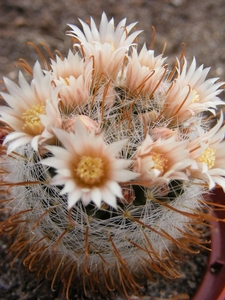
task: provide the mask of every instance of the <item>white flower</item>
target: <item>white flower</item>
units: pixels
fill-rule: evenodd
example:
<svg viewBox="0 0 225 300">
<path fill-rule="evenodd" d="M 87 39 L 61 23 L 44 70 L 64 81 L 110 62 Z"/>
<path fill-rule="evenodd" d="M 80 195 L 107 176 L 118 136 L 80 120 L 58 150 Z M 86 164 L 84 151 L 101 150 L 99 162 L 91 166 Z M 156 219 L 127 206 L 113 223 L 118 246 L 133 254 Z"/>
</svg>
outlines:
<svg viewBox="0 0 225 300">
<path fill-rule="evenodd" d="M 198 128 L 199 132 L 199 136 L 193 140 L 189 143 L 188 147 L 190 151 L 190 156 L 195 162 L 190 169 L 191 175 L 196 178 L 201 179 L 207 183 L 210 190 L 217 184 L 222 187 L 225 193 L 225 150 L 224 152 L 225 146 L 224 136 L 225 134 L 225 126 L 222 126 L 223 122 L 223 118 L 222 114 L 217 124 L 210 130 L 205 132 L 202 128 Z"/>
<path fill-rule="evenodd" d="M 100 208 L 102 200 L 103 201 L 116 209 L 116 197 L 122 198 L 122 189 L 118 183 L 133 180 L 138 174 L 128 170 L 127 169 L 133 161 L 129 160 L 116 158 L 117 153 L 126 145 L 127 141 L 125 140 L 113 143 L 109 145 L 105 144 L 102 136 L 96 136 L 94 132 L 90 132 L 84 126 L 80 120 L 76 120 L 75 125 L 75 133 L 68 133 L 58 129 L 54 130 L 55 134 L 64 147 L 51 146 L 45 147 L 51 151 L 54 157 L 47 158 L 41 162 L 56 169 L 57 174 L 51 181 L 51 185 L 64 185 L 62 194 L 68 193 L 68 209 L 72 208 L 81 198 L 85 206 L 92 201 Z"/>
<path fill-rule="evenodd" d="M 168 184 L 170 180 L 188 180 L 188 177 L 186 175 L 186 168 L 191 165 L 192 161 L 189 158 L 189 152 L 187 149 L 187 145 L 188 141 L 177 141 L 177 135 L 175 132 L 173 135 L 167 138 L 163 139 L 160 138 L 155 141 L 154 142 L 148 134 L 142 144 L 137 148 L 137 152 L 135 156 L 134 171 L 140 173 L 140 175 L 137 180 L 139 180 L 141 185 L 148 187 L 151 187 L 157 185 Z"/>
<path fill-rule="evenodd" d="M 112 79 L 115 79 L 119 70 L 122 66 L 124 61 L 125 56 L 130 46 L 134 45 L 133 41 L 141 31 L 136 31 L 129 35 L 130 32 L 137 23 L 133 23 L 127 26 L 126 25 L 126 19 L 122 19 L 116 28 L 115 27 L 113 17 L 109 22 L 105 13 L 103 13 L 100 24 L 99 32 L 94 21 L 91 17 L 90 22 L 90 28 L 86 23 L 81 20 L 79 20 L 82 25 L 84 33 L 75 25 L 68 25 L 73 29 L 68 34 L 76 38 L 80 42 L 73 45 L 81 48 L 80 52 L 84 55 L 84 59 L 92 59 L 93 61 L 94 75 L 98 77 L 100 76 L 105 77 Z"/>
<path fill-rule="evenodd" d="M 56 55 L 56 60 L 51 60 L 51 66 L 52 72 L 55 78 L 59 79 L 61 78 L 65 79 L 71 76 L 73 76 L 76 78 L 83 74 L 87 64 L 80 56 L 78 52 L 74 53 L 70 50 L 69 49 L 68 56 L 62 59 L 61 57 L 57 56 Z"/>
<path fill-rule="evenodd" d="M 63 129 L 64 129 L 68 132 L 74 132 L 75 130 L 75 124 L 77 120 L 80 120 L 82 123 L 90 133 L 92 131 L 97 134 L 99 130 L 99 124 L 95 121 L 89 118 L 88 116 L 84 115 L 79 115 L 77 116 L 72 118 L 72 117 L 65 121 L 64 122 Z"/>
<path fill-rule="evenodd" d="M 126 27 L 126 18 L 120 21 L 116 28 L 115 27 L 113 17 L 109 22 L 105 13 L 103 13 L 100 24 L 99 32 L 93 19 L 94 18 L 90 18 L 90 28 L 86 23 L 79 19 L 80 22 L 83 28 L 84 34 L 77 26 L 69 24 L 72 29 L 69 34 L 77 39 L 80 43 L 80 44 L 84 45 L 88 43 L 98 47 L 102 44 L 102 45 L 106 43 L 111 45 L 112 50 L 125 46 L 130 46 L 134 40 L 141 31 L 136 31 L 129 35 L 128 35 L 133 28 L 137 23 L 137 22 L 131 24 Z"/>
<path fill-rule="evenodd" d="M 113 50 L 111 44 L 107 43 L 103 44 L 98 47 L 94 46 L 93 45 L 89 43 L 85 45 L 85 53 L 92 63 L 93 67 L 93 73 L 97 82 L 99 77 L 104 81 L 107 79 L 115 79 L 118 73 L 122 66 L 126 56 L 127 50 L 125 47 L 123 47 Z"/>
<path fill-rule="evenodd" d="M 219 88 L 225 83 L 221 82 L 216 82 L 218 78 L 206 79 L 210 68 L 206 68 L 204 69 L 202 65 L 196 69 L 196 61 L 194 57 L 193 61 L 188 69 L 186 57 L 184 61 L 182 67 L 179 61 L 177 71 L 176 78 L 172 81 L 171 86 L 168 86 L 168 90 L 165 94 L 165 98 L 163 110 L 167 118 L 174 118 L 174 122 L 183 122 L 187 120 L 201 112 L 208 110 L 214 114 L 216 110 L 218 105 L 224 105 L 225 102 L 220 99 L 217 95 L 223 90 Z"/>
<path fill-rule="evenodd" d="M 89 101 L 90 90 L 92 83 L 92 61 L 85 61 L 77 54 L 79 53 L 73 54 L 70 50 L 68 56 L 68 57 L 63 60 L 57 56 L 56 61 L 52 61 L 51 67 L 52 81 L 56 87 L 59 87 L 59 98 L 60 102 L 59 104 L 63 114 L 68 115 L 72 112 L 76 114 L 76 109 L 80 110 L 80 106 L 85 106 Z"/>
<path fill-rule="evenodd" d="M 138 55 L 138 59 L 142 66 L 145 66 L 149 68 L 150 69 L 155 69 L 159 67 L 160 68 L 162 67 L 166 58 L 164 58 L 163 59 L 162 54 L 158 55 L 159 56 L 155 56 L 154 51 L 155 50 L 151 50 L 147 49 L 146 44 L 144 44 L 141 50 Z"/>
<path fill-rule="evenodd" d="M 91 80 L 90 78 L 85 78 L 85 73 L 77 78 L 73 76 L 68 77 L 65 82 L 64 78 L 59 80 L 54 80 L 55 84 L 59 87 L 59 104 L 62 110 L 62 113 L 66 115 L 66 116 L 70 115 L 70 114 L 81 110 L 81 107 L 83 107 L 89 103 L 90 99 L 89 99 Z"/>
<path fill-rule="evenodd" d="M 61 127 L 61 118 L 58 110 L 57 89 L 55 91 L 51 84 L 51 78 L 50 73 L 43 74 L 40 64 L 36 62 L 33 72 L 33 79 L 30 85 L 21 73 L 19 73 L 19 86 L 7 78 L 4 79 L 6 88 L 8 89 L 9 94 L 5 93 L 0 93 L 9 106 L 5 106 L 1 107 L 1 116 L 0 120 L 10 126 L 14 131 L 7 135 L 4 141 L 4 145 L 9 143 L 7 152 L 9 153 L 18 147 L 31 142 L 32 147 L 37 151 L 38 149 L 38 145 L 54 137 L 53 133 L 51 130 L 52 126 L 57 127 Z"/>
<path fill-rule="evenodd" d="M 123 73 L 118 78 L 118 84 L 123 88 L 130 94 L 141 95 L 146 97 L 151 98 L 165 76 L 166 71 L 165 67 L 156 61 L 154 63 L 154 58 L 152 53 L 145 53 L 143 49 L 141 56 L 139 56 L 137 50 L 133 46 L 132 50 L 132 54 L 128 57 L 128 61 L 125 69 Z M 148 64 L 148 59 L 145 58 L 147 57 L 150 59 Z"/>
<path fill-rule="evenodd" d="M 192 98 L 192 104 L 193 104 L 190 108 L 197 113 L 204 110 L 205 111 L 211 108 L 217 109 L 217 105 L 224 105 L 224 101 L 222 101 L 217 95 L 224 89 L 219 89 L 225 82 L 216 82 L 219 78 L 214 78 L 206 79 L 209 72 L 210 68 L 206 68 L 202 65 L 196 69 L 196 61 L 194 57 L 189 68 L 187 66 L 187 61 L 184 57 L 184 63 L 181 67 L 178 62 L 178 75 L 177 79 L 181 84 L 183 86 L 189 86 L 191 90 Z M 211 110 L 213 112 L 215 111 Z"/>
<path fill-rule="evenodd" d="M 169 119 L 174 123 L 175 121 L 175 124 L 184 122 L 189 119 L 197 113 L 194 110 L 196 106 L 195 102 L 193 102 L 193 93 L 188 85 L 182 87 L 181 82 L 175 79 L 172 83 L 170 87 L 168 86 L 168 92 L 166 92 L 164 97 L 165 99 L 161 108 L 164 114 L 169 121 Z M 168 83 L 163 84 L 168 85 Z M 204 108 L 201 110 L 205 110 Z M 199 106 L 199 104 L 196 105 Z"/>
</svg>

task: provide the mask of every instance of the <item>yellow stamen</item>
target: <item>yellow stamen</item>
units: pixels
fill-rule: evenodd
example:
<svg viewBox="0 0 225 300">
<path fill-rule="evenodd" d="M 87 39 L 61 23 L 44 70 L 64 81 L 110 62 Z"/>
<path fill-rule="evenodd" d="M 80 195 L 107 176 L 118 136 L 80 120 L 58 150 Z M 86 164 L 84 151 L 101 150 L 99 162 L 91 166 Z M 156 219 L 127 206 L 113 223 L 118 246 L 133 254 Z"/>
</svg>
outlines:
<svg viewBox="0 0 225 300">
<path fill-rule="evenodd" d="M 98 157 L 82 156 L 75 171 L 77 176 L 86 184 L 92 184 L 99 183 L 104 175 L 105 173 L 105 165 L 102 159 Z"/>
<path fill-rule="evenodd" d="M 193 95 L 192 103 L 196 103 L 199 102 L 200 98 L 198 92 L 197 94 L 196 90 L 191 89 L 191 91 Z"/>
<path fill-rule="evenodd" d="M 111 41 L 110 45 L 111 43 L 111 51 L 113 52 L 115 49 L 115 47 L 113 43 Z"/>
<path fill-rule="evenodd" d="M 33 105 L 30 109 L 23 113 L 22 118 L 25 122 L 24 121 L 24 125 L 22 128 L 26 130 L 27 129 L 33 133 L 35 135 L 41 134 L 43 132 L 44 128 L 44 127 L 40 120 L 40 115 L 46 113 L 45 110 L 45 106 L 41 104 L 37 104 L 39 105 Z"/>
<path fill-rule="evenodd" d="M 206 163 L 209 169 L 211 169 L 215 164 L 215 150 L 214 150 L 211 148 L 207 148 L 204 152 L 197 160 L 197 161 Z"/>
<path fill-rule="evenodd" d="M 69 78 L 67 76 L 64 80 L 67 86 L 69 85 Z"/>
<path fill-rule="evenodd" d="M 154 153 L 154 152 L 150 155 L 152 155 L 152 159 L 154 163 L 154 168 L 160 170 L 161 172 L 165 172 L 164 171 L 167 167 L 168 162 L 168 158 L 167 160 L 163 155 L 164 154 Z"/>
</svg>

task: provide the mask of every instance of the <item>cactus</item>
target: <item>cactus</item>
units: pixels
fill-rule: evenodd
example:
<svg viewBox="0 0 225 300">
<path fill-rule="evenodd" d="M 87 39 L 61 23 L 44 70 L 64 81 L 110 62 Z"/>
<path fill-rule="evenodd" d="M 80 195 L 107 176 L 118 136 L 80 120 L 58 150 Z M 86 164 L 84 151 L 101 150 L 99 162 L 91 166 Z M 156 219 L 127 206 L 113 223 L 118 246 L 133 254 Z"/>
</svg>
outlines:
<svg viewBox="0 0 225 300">
<path fill-rule="evenodd" d="M 44 58 L 44 67 L 37 61 L 33 68 L 23 59 L 19 63 L 32 77 L 30 83 L 20 71 L 18 85 L 4 77 L 6 90 L 0 94 L 8 105 L 0 108 L 1 133 L 3 140 L 1 147 L 1 203 L 4 219 L 0 224 L 1 234 L 11 235 L 13 240 L 11 248 L 14 258 L 22 257 L 25 265 L 39 276 L 45 276 L 52 280 L 52 289 L 61 281 L 68 300 L 74 287 L 86 295 L 95 294 L 110 295 L 115 290 L 129 299 L 131 293 L 138 293 L 144 279 L 153 280 L 156 273 L 169 278 L 180 277 L 176 267 L 183 251 L 194 252 L 205 244 L 197 225 L 212 218 L 207 208 L 217 206 L 203 197 L 218 186 L 225 190 L 225 171 L 223 114 L 216 107 L 225 103 L 217 96 L 221 91 L 222 82 L 217 82 L 217 78 L 206 79 L 210 68 L 196 67 L 195 57 L 189 67 L 184 52 L 171 69 L 162 54 L 157 56 L 143 44 L 139 52 L 136 40 L 141 31 L 131 32 L 136 23 L 126 25 L 125 18 L 115 28 L 113 18 L 109 21 L 103 12 L 99 30 L 91 17 L 89 26 L 80 19 L 83 31 L 73 24 L 67 34 L 73 39 L 73 50 L 69 50 L 67 58 L 58 53 L 55 58 L 49 50 L 50 60 Z"/>
</svg>

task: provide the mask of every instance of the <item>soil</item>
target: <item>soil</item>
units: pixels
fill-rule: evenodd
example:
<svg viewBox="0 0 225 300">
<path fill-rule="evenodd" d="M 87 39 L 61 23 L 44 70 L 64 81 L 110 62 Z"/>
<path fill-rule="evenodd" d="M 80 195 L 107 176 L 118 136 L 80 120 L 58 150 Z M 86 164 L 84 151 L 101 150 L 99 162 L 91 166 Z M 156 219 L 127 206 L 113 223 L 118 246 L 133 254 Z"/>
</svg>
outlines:
<svg viewBox="0 0 225 300">
<path fill-rule="evenodd" d="M 225 77 L 225 25 L 224 21 L 225 9 L 225 0 L 207 0 L 203 1 L 199 0 L 122 0 L 118 1 L 114 0 L 100 0 L 96 1 L 86 0 L 60 0 L 56 1 L 38 0 L 0 0 L 0 79 L 3 75 L 16 80 L 18 70 L 14 68 L 14 63 L 20 58 L 26 58 L 29 62 L 33 62 L 37 57 L 35 52 L 31 47 L 26 45 L 27 41 L 37 44 L 44 41 L 53 50 L 58 49 L 66 54 L 70 45 L 70 38 L 65 35 L 68 23 L 79 25 L 78 17 L 84 20 L 89 20 L 91 15 L 98 22 L 103 11 L 106 12 L 109 18 L 114 17 L 116 23 L 123 18 L 127 17 L 127 23 L 138 21 L 137 28 L 145 30 L 138 39 L 140 44 L 146 41 L 149 46 L 152 34 L 151 26 L 155 27 L 156 31 L 155 50 L 157 54 L 161 53 L 165 43 L 167 44 L 165 55 L 174 60 L 175 56 L 179 56 L 183 49 L 182 42 L 186 44 L 186 54 L 189 59 L 196 55 L 198 65 L 203 64 L 207 67 L 212 66 L 211 76 Z"/>
<path fill-rule="evenodd" d="M 173 63 L 184 49 L 183 42 L 186 46 L 186 56 L 190 61 L 195 55 L 198 65 L 204 64 L 206 68 L 212 66 L 210 77 L 220 77 L 221 81 L 225 81 L 225 0 L 219 0 L 134 0 L 130 1 L 126 0 L 100 0 L 96 1 L 86 0 L 60 0 L 56 1 L 38 0 L 0 0 L 0 82 L 4 76 L 16 81 L 18 74 L 18 68 L 15 68 L 15 62 L 20 58 L 25 58 L 28 62 L 33 64 L 38 57 L 35 51 L 27 42 L 37 44 L 44 41 L 52 50 L 59 49 L 65 56 L 68 51 L 68 47 L 72 48 L 70 38 L 65 35 L 68 23 L 79 25 L 78 18 L 88 20 L 91 15 L 98 24 L 103 10 L 106 12 L 109 18 L 114 17 L 116 23 L 123 18 L 127 17 L 127 24 L 138 20 L 137 29 L 144 30 L 138 41 L 142 45 L 146 40 L 149 47 L 152 36 L 152 26 L 156 28 L 155 50 L 156 54 L 160 54 L 166 42 L 166 47 L 164 55 L 169 57 L 169 62 Z M 53 299 L 58 300 L 62 299 L 60 288 L 54 292 L 51 292 L 49 283 L 45 281 L 38 282 L 34 275 L 28 272 L 23 266 L 21 260 L 16 261 L 14 270 L 10 267 L 8 258 L 9 248 L 9 242 L 5 237 L 0 239 L 0 300 L 46 300 Z M 189 262 L 187 267 L 188 273 L 182 276 L 186 281 L 178 281 L 175 285 L 169 282 L 169 288 L 164 286 L 157 295 L 153 292 L 154 286 L 146 288 L 141 299 L 149 300 L 158 299 L 188 299 L 193 293 L 203 273 L 207 258 L 204 254 L 203 257 L 198 256 Z M 172 291 L 179 287 L 182 289 L 175 295 Z M 74 295 L 74 300 L 82 297 Z"/>
</svg>

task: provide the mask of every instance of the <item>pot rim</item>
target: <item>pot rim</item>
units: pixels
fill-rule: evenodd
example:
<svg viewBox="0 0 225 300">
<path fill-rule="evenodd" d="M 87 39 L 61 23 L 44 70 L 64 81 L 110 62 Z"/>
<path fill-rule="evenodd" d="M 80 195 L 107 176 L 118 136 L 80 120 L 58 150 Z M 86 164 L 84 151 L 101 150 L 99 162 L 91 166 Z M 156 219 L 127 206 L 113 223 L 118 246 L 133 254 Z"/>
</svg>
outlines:
<svg viewBox="0 0 225 300">
<path fill-rule="evenodd" d="M 225 274 L 225 222 L 219 221 L 210 221 L 211 229 L 211 250 L 206 271 L 203 279 L 198 289 L 191 300 L 213 300 L 211 299 L 220 300 L 225 300 L 225 280 L 224 282 Z M 210 196 L 214 203 L 221 204 L 225 205 L 225 194 L 221 188 L 216 188 Z M 225 210 L 216 210 L 212 214 L 217 218 L 225 220 Z"/>
</svg>

